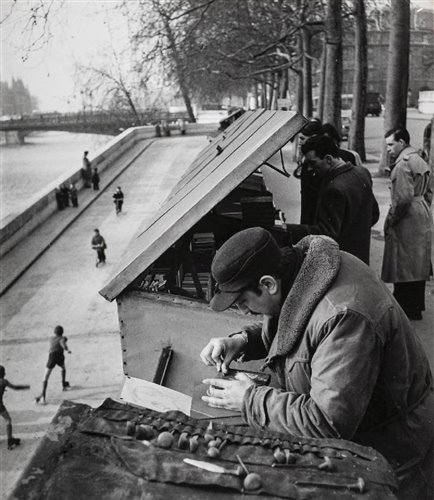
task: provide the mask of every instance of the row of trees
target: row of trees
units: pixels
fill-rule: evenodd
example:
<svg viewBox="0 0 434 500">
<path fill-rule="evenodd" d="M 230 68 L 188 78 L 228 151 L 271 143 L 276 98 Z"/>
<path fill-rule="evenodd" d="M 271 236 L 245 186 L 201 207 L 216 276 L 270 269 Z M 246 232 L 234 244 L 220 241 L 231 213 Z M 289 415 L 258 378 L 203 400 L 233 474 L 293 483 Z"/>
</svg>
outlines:
<svg viewBox="0 0 434 500">
<path fill-rule="evenodd" d="M 364 158 L 364 115 L 368 66 L 367 49 L 367 10 L 375 8 L 374 0 L 238 0 L 234 3 L 223 0 L 122 0 L 117 4 L 115 16 L 123 16 L 128 25 L 128 44 L 122 50 L 113 45 L 97 63 L 80 65 L 82 95 L 92 95 L 94 99 L 108 98 L 116 107 L 127 106 L 140 120 L 138 108 L 155 106 L 161 97 L 153 88 L 163 89 L 172 85 L 183 99 L 191 121 L 195 121 L 192 103 L 193 99 L 219 100 L 223 95 L 245 94 L 252 89 L 258 106 L 272 109 L 276 108 L 277 99 L 288 97 L 289 91 L 296 88 L 296 109 L 308 117 L 313 115 L 312 84 L 314 72 L 319 68 L 318 105 L 316 112 L 320 117 L 340 130 L 342 82 L 342 50 L 345 32 L 354 40 L 356 56 L 353 93 L 354 97 L 349 145 Z M 408 79 L 409 29 L 410 9 L 409 0 L 399 0 L 390 11 L 390 51 L 388 63 L 385 128 L 405 126 Z M 38 20 L 36 7 L 32 9 L 33 22 Z M 46 14 L 39 22 L 47 23 Z"/>
<path fill-rule="evenodd" d="M 353 93 L 354 97 L 349 145 L 365 158 L 364 135 L 367 75 L 368 67 L 367 44 L 367 8 L 373 9 L 375 4 L 362 0 L 345 1 L 341 0 L 240 0 L 233 2 L 221 0 L 141 0 L 137 2 L 124 1 L 123 8 L 131 23 L 133 47 L 140 53 L 141 68 L 145 68 L 157 62 L 169 80 L 177 83 L 192 121 L 194 117 L 191 103 L 192 97 L 215 98 L 223 94 L 246 92 L 253 87 L 258 105 L 272 109 L 276 107 L 277 99 L 287 97 L 289 88 L 296 88 L 296 109 L 307 117 L 312 116 L 312 67 L 320 67 L 318 114 L 320 118 L 340 129 L 342 82 L 342 50 L 345 33 L 350 33 L 355 45 L 356 54 Z M 393 3 L 390 13 L 390 40 L 387 84 L 385 129 L 405 125 L 408 79 L 410 2 L 406 0 Z"/>
<path fill-rule="evenodd" d="M 31 95 L 29 89 L 26 87 L 21 79 L 17 78 L 18 79 L 12 79 L 11 83 L 0 81 L 0 97 L 1 107 L 0 114 L 10 116 L 28 114 L 37 108 L 37 98 Z"/>
</svg>

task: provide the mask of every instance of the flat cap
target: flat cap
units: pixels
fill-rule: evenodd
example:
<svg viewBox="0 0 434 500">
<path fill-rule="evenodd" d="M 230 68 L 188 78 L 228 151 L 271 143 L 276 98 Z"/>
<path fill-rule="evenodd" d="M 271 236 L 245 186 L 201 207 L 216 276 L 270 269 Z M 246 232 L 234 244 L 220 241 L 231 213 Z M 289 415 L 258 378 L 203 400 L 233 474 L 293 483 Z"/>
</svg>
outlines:
<svg viewBox="0 0 434 500">
<path fill-rule="evenodd" d="M 211 266 L 211 272 L 218 286 L 215 294 L 210 303 L 212 309 L 216 311 L 223 311 L 230 307 L 247 288 L 256 284 L 263 275 L 276 273 L 281 259 L 281 251 L 276 241 L 270 232 L 260 227 L 254 227 L 239 232 L 226 241 L 216 253 Z"/>
</svg>

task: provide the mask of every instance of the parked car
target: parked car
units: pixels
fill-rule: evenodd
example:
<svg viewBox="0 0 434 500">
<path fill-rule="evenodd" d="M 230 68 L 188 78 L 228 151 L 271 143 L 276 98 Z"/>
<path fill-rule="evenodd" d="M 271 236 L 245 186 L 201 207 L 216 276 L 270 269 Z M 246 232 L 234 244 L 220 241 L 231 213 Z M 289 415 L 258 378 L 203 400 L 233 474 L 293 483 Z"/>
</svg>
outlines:
<svg viewBox="0 0 434 500">
<path fill-rule="evenodd" d="M 380 116 L 381 112 L 382 112 L 381 97 L 379 93 L 377 92 L 368 92 L 366 98 L 366 106 L 365 115 Z"/>
</svg>

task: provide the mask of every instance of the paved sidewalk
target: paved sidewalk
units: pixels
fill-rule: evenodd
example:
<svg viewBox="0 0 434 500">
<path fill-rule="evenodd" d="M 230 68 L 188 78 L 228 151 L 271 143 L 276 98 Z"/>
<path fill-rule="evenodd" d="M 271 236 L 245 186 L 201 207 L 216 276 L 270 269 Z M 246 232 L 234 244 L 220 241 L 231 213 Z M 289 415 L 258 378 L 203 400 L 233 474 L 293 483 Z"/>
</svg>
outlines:
<svg viewBox="0 0 434 500">
<path fill-rule="evenodd" d="M 142 140 L 130 149 L 118 160 L 101 174 L 100 191 L 95 191 L 91 188 L 82 188 L 78 194 L 80 205 L 76 208 L 70 206 L 61 211 L 57 211 L 2 257 L 0 261 L 0 297 L 4 294 L 31 266 L 70 226 L 76 220 L 94 203 L 135 160 L 139 156 L 152 144 L 153 140 Z"/>
<path fill-rule="evenodd" d="M 208 144 L 206 138 L 188 136 L 156 139 L 152 142 L 142 142 L 126 154 L 110 169 L 103 173 L 100 193 L 87 188 L 79 193 L 79 209 L 70 208 L 57 212 L 12 251 L 5 255 L 0 270 L 10 286 L 1 299 L 1 363 L 6 366 L 7 376 L 13 384 L 31 383 L 31 392 L 8 391 L 5 400 L 14 424 L 14 433 L 22 439 L 22 446 L 7 452 L 3 426 L 0 442 L 0 498 L 6 498 L 39 442 L 62 400 L 67 399 L 97 407 L 105 397 L 117 397 L 123 379 L 120 341 L 116 305 L 106 301 L 97 293 L 110 277 L 137 230 L 146 218 L 151 216 L 198 152 Z M 49 382 L 47 406 L 35 405 L 33 397 L 39 392 L 47 354 L 47 338 L 57 323 L 63 323 L 72 353 L 65 358 L 72 391 L 62 393 L 59 370 L 55 370 Z M 382 226 L 390 201 L 388 178 L 374 177 L 374 190 L 380 206 L 381 219 L 373 229 L 371 252 L 371 266 L 379 273 L 384 243 Z M 427 285 L 427 310 L 422 321 L 412 322 L 420 336 L 433 366 L 434 362 L 433 338 L 434 281 Z M 93 250 L 89 247 L 93 227 L 99 227 L 108 244 L 107 265 L 95 269 Z M 115 180 L 126 193 L 125 209 L 119 217 L 115 215 L 111 194 Z M 290 198 L 291 212 L 296 219 L 299 208 L 299 184 L 292 178 L 288 180 L 292 190 L 286 194 Z M 368 167 L 374 174 L 376 169 L 375 157 L 369 157 Z"/>
</svg>

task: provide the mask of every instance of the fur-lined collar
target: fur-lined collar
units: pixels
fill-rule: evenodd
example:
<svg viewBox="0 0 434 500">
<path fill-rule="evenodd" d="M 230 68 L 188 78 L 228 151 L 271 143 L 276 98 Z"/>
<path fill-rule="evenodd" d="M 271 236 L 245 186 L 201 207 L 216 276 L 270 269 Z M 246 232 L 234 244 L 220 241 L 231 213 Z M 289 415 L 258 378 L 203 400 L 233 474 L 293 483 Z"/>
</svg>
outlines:
<svg viewBox="0 0 434 500">
<path fill-rule="evenodd" d="M 283 304 L 279 318 L 277 332 L 270 348 L 266 363 L 270 363 L 274 357 L 288 354 L 293 349 L 304 332 L 313 311 L 335 279 L 339 271 L 340 265 L 340 253 L 338 244 L 331 237 L 311 235 L 302 239 L 296 246 L 306 254 L 298 274 Z"/>
</svg>

